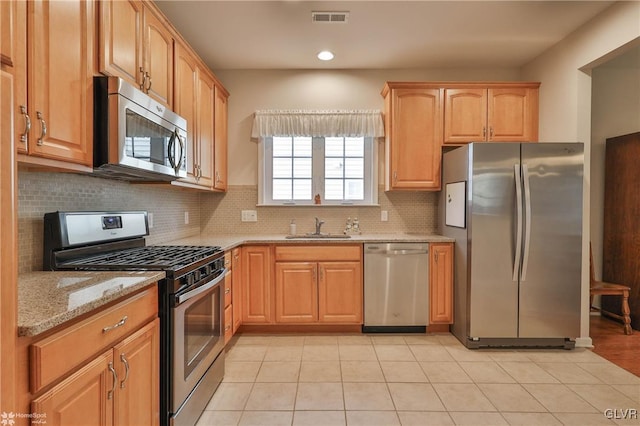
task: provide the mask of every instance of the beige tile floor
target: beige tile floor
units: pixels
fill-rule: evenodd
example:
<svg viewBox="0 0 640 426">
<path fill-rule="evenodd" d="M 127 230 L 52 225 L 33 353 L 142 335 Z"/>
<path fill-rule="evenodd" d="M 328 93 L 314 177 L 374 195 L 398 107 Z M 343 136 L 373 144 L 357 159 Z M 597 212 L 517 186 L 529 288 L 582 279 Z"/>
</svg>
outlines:
<svg viewBox="0 0 640 426">
<path fill-rule="evenodd" d="M 640 425 L 640 379 L 588 350 L 468 350 L 449 334 L 427 335 L 244 335 L 233 338 L 227 350 L 225 378 L 198 422 L 198 426 L 231 425 L 368 425 L 599 425 L 603 424 Z"/>
</svg>

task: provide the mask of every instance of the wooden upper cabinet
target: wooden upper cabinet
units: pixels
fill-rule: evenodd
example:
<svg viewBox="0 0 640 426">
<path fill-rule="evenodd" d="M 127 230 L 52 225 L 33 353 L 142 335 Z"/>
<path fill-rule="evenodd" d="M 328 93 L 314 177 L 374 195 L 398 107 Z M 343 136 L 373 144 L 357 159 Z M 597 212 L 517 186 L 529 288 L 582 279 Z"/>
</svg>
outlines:
<svg viewBox="0 0 640 426">
<path fill-rule="evenodd" d="M 148 94 L 159 102 L 170 108 L 173 106 L 173 58 L 174 38 L 172 32 L 151 8 L 145 5 L 143 16 L 143 47 L 144 89 Z"/>
<path fill-rule="evenodd" d="M 486 140 L 487 127 L 486 119 L 487 113 L 487 89 L 445 89 L 444 140 L 445 143 L 467 143 L 470 141 L 482 141 Z"/>
<path fill-rule="evenodd" d="M 153 3 L 136 0 L 105 0 L 100 2 L 100 23 L 99 27 L 100 37 L 99 68 L 101 73 L 120 77 L 149 95 L 172 110 L 173 104 L 174 37 L 171 29 Z"/>
<path fill-rule="evenodd" d="M 214 157 L 215 135 L 214 119 L 215 97 L 215 84 L 213 79 L 207 70 L 200 68 L 198 75 L 197 88 L 197 102 L 198 132 L 197 136 L 198 156 L 198 184 L 204 187 L 212 188 L 214 181 Z"/>
<path fill-rule="evenodd" d="M 475 83 L 467 87 L 458 87 L 465 84 L 444 88 L 444 144 L 456 144 L 487 141 L 520 142 L 535 142 L 538 138 L 538 91 L 539 83 Z"/>
<path fill-rule="evenodd" d="M 198 131 L 197 118 L 197 95 L 198 73 L 196 61 L 190 50 L 185 48 L 181 44 L 176 44 L 175 49 L 175 85 L 174 108 L 175 112 L 187 121 L 187 177 L 182 181 L 197 183 L 198 171 L 198 159 L 197 136 Z"/>
<path fill-rule="evenodd" d="M 429 311 L 429 324 L 453 324 L 453 243 L 429 243 L 430 256 Z"/>
<path fill-rule="evenodd" d="M 31 130 L 27 149 L 29 155 L 43 157 L 91 166 L 93 161 L 93 83 L 95 18 L 94 1 L 45 1 L 39 0 L 28 2 L 28 110 L 31 123 Z"/>
<path fill-rule="evenodd" d="M 100 1 L 100 18 L 99 27 L 100 39 L 99 66 L 101 72 L 108 75 L 119 76 L 132 85 L 140 88 L 144 74 L 143 63 L 143 3 L 138 0 L 128 0 L 112 1 Z"/>
<path fill-rule="evenodd" d="M 214 183 L 213 188 L 220 191 L 226 191 L 227 187 L 227 169 L 228 117 L 228 93 L 221 85 L 216 85 L 215 89 L 214 124 Z"/>
<path fill-rule="evenodd" d="M 425 87 L 410 83 L 387 83 L 382 93 L 385 99 L 386 140 L 385 149 L 385 190 L 407 189 L 420 190 L 440 190 L 441 142 L 442 138 L 441 127 L 442 119 L 441 90 L 437 88 Z"/>
<path fill-rule="evenodd" d="M 509 88 L 488 88 L 488 113 L 489 141 L 507 141 L 534 142 L 538 140 L 538 87 L 511 87 Z"/>
</svg>

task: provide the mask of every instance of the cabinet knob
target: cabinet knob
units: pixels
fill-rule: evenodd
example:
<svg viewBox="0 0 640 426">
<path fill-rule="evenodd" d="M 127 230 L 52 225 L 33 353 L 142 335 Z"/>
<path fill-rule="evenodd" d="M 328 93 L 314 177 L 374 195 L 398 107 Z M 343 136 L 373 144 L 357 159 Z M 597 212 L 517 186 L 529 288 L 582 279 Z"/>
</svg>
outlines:
<svg viewBox="0 0 640 426">
<path fill-rule="evenodd" d="M 37 142 L 37 146 L 42 146 L 44 142 L 44 138 L 46 137 L 47 133 L 47 125 L 42 113 L 39 111 L 37 111 L 37 118 L 41 123 L 41 135 Z"/>
<path fill-rule="evenodd" d="M 129 377 L 129 373 L 130 369 L 128 361 L 126 357 L 124 353 L 120 355 L 121 362 L 124 364 L 125 368 L 125 376 L 121 383 L 120 384 L 120 388 L 123 389 L 125 388 L 125 383 Z"/>
<path fill-rule="evenodd" d="M 109 362 L 108 364 L 108 368 L 112 374 L 113 378 L 113 380 L 112 389 L 108 391 L 107 398 L 111 400 L 116 389 L 118 378 L 117 379 L 117 374 L 113 366 L 113 362 Z"/>
</svg>

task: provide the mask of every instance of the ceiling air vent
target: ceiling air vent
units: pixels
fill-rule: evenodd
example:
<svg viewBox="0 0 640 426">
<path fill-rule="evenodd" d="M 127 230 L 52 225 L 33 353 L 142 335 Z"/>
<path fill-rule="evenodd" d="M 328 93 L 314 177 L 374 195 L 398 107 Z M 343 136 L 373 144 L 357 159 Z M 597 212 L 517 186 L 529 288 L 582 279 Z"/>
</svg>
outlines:
<svg viewBox="0 0 640 426">
<path fill-rule="evenodd" d="M 319 23 L 348 23 L 349 12 L 312 12 L 312 22 Z"/>
</svg>

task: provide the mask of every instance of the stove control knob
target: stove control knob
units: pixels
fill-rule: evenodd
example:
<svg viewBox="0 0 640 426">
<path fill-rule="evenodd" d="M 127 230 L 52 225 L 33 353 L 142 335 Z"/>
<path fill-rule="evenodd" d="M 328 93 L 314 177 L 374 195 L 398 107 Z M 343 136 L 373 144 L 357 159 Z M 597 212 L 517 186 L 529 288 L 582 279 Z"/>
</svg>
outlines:
<svg viewBox="0 0 640 426">
<path fill-rule="evenodd" d="M 188 286 L 192 286 L 195 282 L 194 276 L 191 274 L 190 273 L 187 277 L 187 284 Z"/>
<path fill-rule="evenodd" d="M 212 269 L 211 265 L 206 265 L 205 269 L 205 273 L 206 275 L 210 275 L 212 273 Z"/>
<path fill-rule="evenodd" d="M 195 279 L 195 281 L 199 281 L 201 278 L 201 272 L 200 270 L 196 270 L 194 273 Z"/>
</svg>

